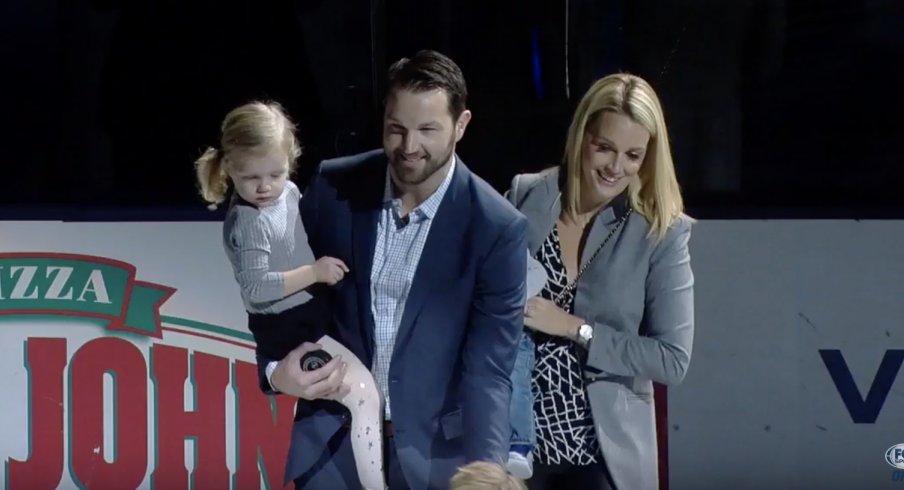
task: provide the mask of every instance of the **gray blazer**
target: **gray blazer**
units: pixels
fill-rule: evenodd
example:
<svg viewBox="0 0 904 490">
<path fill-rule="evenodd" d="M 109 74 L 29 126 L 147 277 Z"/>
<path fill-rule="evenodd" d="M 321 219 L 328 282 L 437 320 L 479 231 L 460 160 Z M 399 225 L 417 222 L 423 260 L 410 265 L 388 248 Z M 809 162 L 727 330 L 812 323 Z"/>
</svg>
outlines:
<svg viewBox="0 0 904 490">
<path fill-rule="evenodd" d="M 667 385 L 676 385 L 683 379 L 690 361 L 694 329 L 693 280 L 688 245 L 692 220 L 683 216 L 672 225 L 662 240 L 647 236 L 651 225 L 636 211 L 612 238 L 580 279 L 575 296 L 574 312 L 594 328 L 584 371 L 593 418 L 603 457 L 618 490 L 654 490 L 658 488 L 658 466 L 652 380 Z M 528 235 L 530 252 L 535 255 L 555 224 L 561 209 L 557 170 L 516 176 L 506 197 L 529 219 Z M 582 266 L 603 241 L 618 220 L 612 207 L 607 207 L 595 218 L 581 258 Z"/>
</svg>

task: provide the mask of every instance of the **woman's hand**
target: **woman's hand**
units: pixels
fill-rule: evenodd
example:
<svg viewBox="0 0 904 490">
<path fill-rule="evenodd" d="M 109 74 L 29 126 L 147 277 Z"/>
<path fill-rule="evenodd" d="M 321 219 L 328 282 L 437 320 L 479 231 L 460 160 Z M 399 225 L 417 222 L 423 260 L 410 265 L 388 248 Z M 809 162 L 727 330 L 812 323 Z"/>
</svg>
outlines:
<svg viewBox="0 0 904 490">
<path fill-rule="evenodd" d="M 578 327 L 586 322 L 582 319 L 570 314 L 559 307 L 552 301 L 539 297 L 534 297 L 526 300 L 524 324 L 532 329 L 549 335 L 567 338 L 573 340 L 577 338 Z"/>
</svg>

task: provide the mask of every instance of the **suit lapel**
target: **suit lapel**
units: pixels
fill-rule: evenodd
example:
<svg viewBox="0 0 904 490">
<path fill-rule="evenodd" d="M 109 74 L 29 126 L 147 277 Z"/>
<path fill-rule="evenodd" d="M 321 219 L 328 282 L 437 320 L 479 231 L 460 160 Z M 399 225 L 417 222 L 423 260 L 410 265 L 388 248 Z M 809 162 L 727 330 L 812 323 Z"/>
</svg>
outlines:
<svg viewBox="0 0 904 490">
<path fill-rule="evenodd" d="M 581 267 L 584 266 L 612 231 L 627 210 L 627 201 L 626 194 L 624 193 L 614 199 L 607 207 L 597 214 L 583 248 L 581 255 Z M 597 259 L 602 260 L 605 254 Z M 611 243 L 606 247 L 611 249 Z"/>
<path fill-rule="evenodd" d="M 401 351 L 400 347 L 410 334 L 416 318 L 437 285 L 445 283 L 455 278 L 459 264 L 457 257 L 462 245 L 462 240 L 465 235 L 470 213 L 469 186 L 469 171 L 462 162 L 458 160 L 452 179 L 434 218 L 414 275 L 399 328 L 396 337 L 393 351 L 394 355 Z"/>
<path fill-rule="evenodd" d="M 557 222 L 561 209 L 561 203 L 557 180 L 557 172 L 551 172 L 543 177 L 545 181 L 532 192 L 532 198 L 525 201 L 520 212 L 529 218 L 529 242 L 530 252 L 533 257 L 537 253 Z"/>
<path fill-rule="evenodd" d="M 355 280 L 358 294 L 359 327 L 368 356 L 366 365 L 370 365 L 373 355 L 374 331 L 375 327 L 371 307 L 371 293 L 370 282 L 376 238 L 377 224 L 382 207 L 384 188 L 374 182 L 385 182 L 387 163 L 385 157 L 380 157 L 380 163 L 368 167 L 364 175 L 360 176 L 360 192 L 356 198 L 356 204 L 352 207 L 353 221 L 352 231 L 353 263 L 350 268 Z"/>
</svg>

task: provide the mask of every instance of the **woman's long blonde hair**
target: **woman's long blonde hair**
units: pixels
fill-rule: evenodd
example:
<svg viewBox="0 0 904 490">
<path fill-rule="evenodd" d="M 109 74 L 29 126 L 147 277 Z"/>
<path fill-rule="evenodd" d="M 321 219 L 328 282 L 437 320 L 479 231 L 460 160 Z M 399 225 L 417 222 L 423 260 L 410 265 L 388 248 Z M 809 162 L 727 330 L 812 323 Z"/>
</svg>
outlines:
<svg viewBox="0 0 904 490">
<path fill-rule="evenodd" d="M 196 174 L 201 196 L 213 209 L 224 200 L 230 184 L 228 172 L 230 166 L 236 164 L 236 156 L 268 150 L 277 147 L 282 148 L 288 156 L 290 172 L 294 171 L 301 149 L 295 135 L 296 127 L 279 104 L 274 102 L 252 102 L 234 109 L 227 114 L 221 125 L 220 148 L 208 147 L 195 163 Z"/>
<path fill-rule="evenodd" d="M 646 155 L 638 173 L 628 185 L 628 194 L 632 208 L 647 219 L 651 226 L 650 234 L 662 238 L 669 227 L 685 210 L 673 163 L 664 115 L 659 99 L 650 85 L 640 77 L 627 74 L 613 74 L 600 79 L 591 86 L 578 105 L 569 128 L 559 176 L 562 195 L 562 209 L 573 216 L 579 208 L 581 200 L 582 158 L 586 131 L 605 110 L 627 116 L 645 128 L 650 134 Z"/>
</svg>

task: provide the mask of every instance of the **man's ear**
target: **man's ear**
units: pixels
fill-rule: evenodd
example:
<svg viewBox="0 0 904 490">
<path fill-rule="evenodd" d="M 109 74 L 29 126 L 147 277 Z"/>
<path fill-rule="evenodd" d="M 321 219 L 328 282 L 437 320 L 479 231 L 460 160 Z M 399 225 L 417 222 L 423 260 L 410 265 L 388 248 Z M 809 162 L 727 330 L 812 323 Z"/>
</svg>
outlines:
<svg viewBox="0 0 904 490">
<path fill-rule="evenodd" d="M 470 110 L 464 110 L 460 115 L 457 121 L 456 121 L 454 130 L 455 132 L 455 139 L 456 143 L 459 142 L 464 135 L 468 124 L 470 122 L 472 114 Z"/>
</svg>

